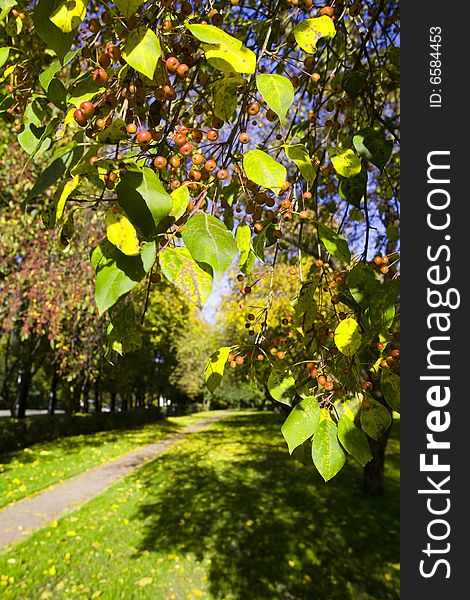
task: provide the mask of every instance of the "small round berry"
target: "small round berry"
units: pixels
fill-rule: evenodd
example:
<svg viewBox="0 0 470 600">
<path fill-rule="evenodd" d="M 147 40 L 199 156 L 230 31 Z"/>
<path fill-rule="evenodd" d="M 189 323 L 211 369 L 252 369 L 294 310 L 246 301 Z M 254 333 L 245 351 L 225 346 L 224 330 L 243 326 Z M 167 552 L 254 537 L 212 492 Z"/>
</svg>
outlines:
<svg viewBox="0 0 470 600">
<path fill-rule="evenodd" d="M 228 172 L 224 169 L 220 169 L 217 173 L 217 178 L 222 181 L 227 179 L 228 175 Z M 206 169 L 207 167 L 207 162 L 206 164 Z"/>
<path fill-rule="evenodd" d="M 137 140 L 139 144 L 144 145 L 149 143 L 152 139 L 152 134 L 147 130 L 140 130 L 137 135 Z"/>
<path fill-rule="evenodd" d="M 154 160 L 154 166 L 159 170 L 163 169 L 166 167 L 167 163 L 167 161 L 165 157 L 161 156 L 157 156 Z"/>
<path fill-rule="evenodd" d="M 323 16 L 329 16 L 330 18 L 333 17 L 334 13 L 334 8 L 331 6 L 324 6 L 320 11 L 320 15 Z"/>
<path fill-rule="evenodd" d="M 73 116 L 78 125 L 85 127 L 87 124 L 87 118 L 80 109 L 78 109 L 74 111 Z"/>
<path fill-rule="evenodd" d="M 189 72 L 189 66 L 186 64 L 180 64 L 177 70 L 178 76 L 184 78 L 182 77 L 186 77 Z"/>
<path fill-rule="evenodd" d="M 215 170 L 217 166 L 216 162 L 212 159 L 210 159 L 205 162 L 205 168 L 209 173 L 214 171 Z"/>
<path fill-rule="evenodd" d="M 250 137 L 248 133 L 244 132 L 240 134 L 239 139 L 240 143 L 245 144 L 249 143 L 250 139 Z"/>
<path fill-rule="evenodd" d="M 104 53 L 101 53 L 98 58 L 98 62 L 102 68 L 106 69 L 110 66 L 111 62 L 109 55 Z"/>
<path fill-rule="evenodd" d="M 260 111 L 260 106 L 258 102 L 253 102 L 249 104 L 247 108 L 247 112 L 252 116 L 253 116 L 257 115 Z"/>
<path fill-rule="evenodd" d="M 94 114 L 95 110 L 94 111 L 94 106 L 92 102 L 87 101 L 81 103 L 79 108 L 82 113 L 87 119 L 91 118 Z"/>
<path fill-rule="evenodd" d="M 175 155 L 174 155 L 170 157 L 169 161 L 171 166 L 176 169 L 180 167 L 181 163 L 181 161 L 179 157 Z"/>
<path fill-rule="evenodd" d="M 214 129 L 209 129 L 206 135 L 208 140 L 211 141 L 217 141 L 219 136 L 217 131 Z"/>
<path fill-rule="evenodd" d="M 189 143 L 184 143 L 179 149 L 180 153 L 184 156 L 186 157 L 191 156 L 194 150 L 193 146 Z"/>
<path fill-rule="evenodd" d="M 108 80 L 108 75 L 106 71 L 104 69 L 100 68 L 101 69 L 97 69 L 92 72 L 92 79 L 94 83 L 101 86 L 106 84 Z"/>
<path fill-rule="evenodd" d="M 180 64 L 177 58 L 173 56 L 170 56 L 165 62 L 166 67 L 169 72 L 175 72 L 177 71 Z"/>
</svg>

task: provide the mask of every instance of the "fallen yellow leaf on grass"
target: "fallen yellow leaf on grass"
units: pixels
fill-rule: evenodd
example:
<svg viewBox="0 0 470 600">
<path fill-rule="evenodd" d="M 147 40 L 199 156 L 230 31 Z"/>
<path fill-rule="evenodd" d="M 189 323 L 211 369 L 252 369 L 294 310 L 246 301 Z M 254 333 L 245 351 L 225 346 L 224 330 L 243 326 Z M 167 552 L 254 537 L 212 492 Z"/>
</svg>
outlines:
<svg viewBox="0 0 470 600">
<path fill-rule="evenodd" d="M 151 577 L 144 577 L 137 581 L 137 585 L 140 587 L 144 587 L 149 585 L 153 583 L 153 578 Z"/>
</svg>

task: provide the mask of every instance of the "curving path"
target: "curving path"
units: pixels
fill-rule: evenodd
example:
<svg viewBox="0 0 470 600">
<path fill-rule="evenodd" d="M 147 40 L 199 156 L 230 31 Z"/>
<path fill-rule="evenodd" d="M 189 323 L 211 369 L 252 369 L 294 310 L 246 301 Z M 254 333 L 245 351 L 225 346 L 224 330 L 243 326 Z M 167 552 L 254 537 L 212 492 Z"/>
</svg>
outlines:
<svg viewBox="0 0 470 600">
<path fill-rule="evenodd" d="M 82 505 L 105 490 L 114 483 L 149 460 L 153 459 L 185 436 L 202 429 L 211 423 L 229 415 L 228 412 L 207 419 L 197 424 L 188 427 L 181 432 L 171 437 L 130 452 L 102 465 L 98 466 L 43 491 L 34 496 L 26 498 L 6 507 L 0 511 L 0 549 L 19 540 L 35 531 L 44 527 L 65 515 L 78 509 Z"/>
</svg>

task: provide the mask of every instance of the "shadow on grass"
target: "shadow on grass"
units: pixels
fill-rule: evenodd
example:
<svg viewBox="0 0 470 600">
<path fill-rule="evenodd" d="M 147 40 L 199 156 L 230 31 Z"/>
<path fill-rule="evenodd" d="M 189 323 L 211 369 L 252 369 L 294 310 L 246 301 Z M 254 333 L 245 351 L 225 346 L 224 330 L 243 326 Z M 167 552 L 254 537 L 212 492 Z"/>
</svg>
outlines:
<svg viewBox="0 0 470 600">
<path fill-rule="evenodd" d="M 168 453 L 139 472 L 139 480 L 146 488 L 146 500 L 134 518 L 144 523 L 144 536 L 138 550 L 192 556 L 205 563 L 211 597 L 226 600 L 314 599 L 323 600 L 365 599 L 382 600 L 398 598 L 399 524 L 399 486 L 396 469 L 391 469 L 387 482 L 387 495 L 382 498 L 367 498 L 362 493 L 362 469 L 349 464 L 337 478 L 327 484 L 316 475 L 290 458 L 282 443 L 278 443 L 280 419 L 271 414 L 254 414 L 250 416 L 230 417 L 212 429 L 193 436 L 198 442 L 194 451 L 186 451 L 183 444 L 180 451 Z M 397 456 L 391 456 L 396 467 Z"/>
<path fill-rule="evenodd" d="M 120 441 L 124 435 L 137 435 L 142 438 L 134 445 L 138 447 L 163 438 L 172 436 L 182 431 L 187 425 L 175 423 L 164 420 L 160 420 L 154 423 L 132 425 L 126 428 L 122 427 L 114 429 L 87 434 L 81 434 L 71 437 L 65 437 L 39 443 L 26 448 L 15 450 L 11 452 L 0 454 L 0 463 L 3 467 L 3 473 L 17 466 L 10 467 L 6 466 L 17 460 L 24 464 L 33 462 L 43 455 L 46 450 L 51 456 L 59 454 L 68 456 L 79 452 L 86 448 L 97 448 Z"/>
</svg>

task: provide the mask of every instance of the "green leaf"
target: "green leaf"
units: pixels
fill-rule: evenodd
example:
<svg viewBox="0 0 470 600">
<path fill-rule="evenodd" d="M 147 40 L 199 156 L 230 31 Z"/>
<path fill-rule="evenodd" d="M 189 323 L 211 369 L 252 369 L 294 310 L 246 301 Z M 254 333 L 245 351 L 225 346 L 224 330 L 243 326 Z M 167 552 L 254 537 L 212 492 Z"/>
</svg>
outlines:
<svg viewBox="0 0 470 600">
<path fill-rule="evenodd" d="M 321 420 L 312 441 L 312 459 L 318 471 L 325 481 L 328 481 L 338 473 L 344 465 L 346 461 L 346 456 L 338 440 L 337 434 L 338 430 L 336 425 L 323 408 L 321 415 Z"/>
<path fill-rule="evenodd" d="M 259 74 L 256 78 L 257 89 L 269 106 L 276 114 L 282 123 L 287 112 L 293 103 L 295 94 L 293 85 L 287 77 L 275 74 Z"/>
<path fill-rule="evenodd" d="M 350 292 L 356 302 L 363 307 L 367 307 L 370 303 L 370 299 L 375 293 L 380 285 L 375 272 L 371 266 L 371 265 L 364 262 L 358 262 L 349 273 L 347 277 L 347 284 Z"/>
<path fill-rule="evenodd" d="M 167 193 L 155 172 L 147 166 L 140 171 L 127 171 L 123 174 L 119 183 L 116 187 L 119 205 L 123 208 L 126 214 L 135 227 L 139 229 L 146 238 L 152 238 L 169 226 L 174 219 L 170 216 L 173 206 L 172 197 Z"/>
<path fill-rule="evenodd" d="M 119 10 L 122 15 L 126 18 L 130 17 L 133 14 L 144 4 L 144 0 L 114 0 L 114 3 Z"/>
<path fill-rule="evenodd" d="M 362 430 L 370 437 L 375 440 L 379 440 L 388 429 L 392 422 L 391 416 L 389 410 L 384 406 L 370 396 L 368 396 L 363 400 L 360 415 L 360 422 Z"/>
<path fill-rule="evenodd" d="M 326 15 L 314 18 L 306 19 L 301 22 L 294 28 L 293 32 L 296 42 L 302 49 L 308 53 L 314 54 L 317 50 L 316 46 L 318 41 L 323 38 L 330 38 L 334 37 L 336 32 L 334 23 L 332 19 Z"/>
<path fill-rule="evenodd" d="M 11 47 L 3 47 L 1 48 L 0 49 L 0 69 L 7 61 L 9 56 L 10 48 Z"/>
<path fill-rule="evenodd" d="M 36 181 L 33 187 L 28 194 L 27 198 L 29 200 L 39 195 L 45 190 L 56 182 L 60 178 L 62 177 L 71 164 L 74 158 L 81 150 L 77 146 L 75 141 L 72 141 L 69 145 L 62 149 L 60 153 L 57 153 L 51 162 L 41 174 Z"/>
<path fill-rule="evenodd" d="M 157 37 L 153 31 L 143 26 L 133 30 L 127 38 L 123 46 L 122 53 L 123 58 L 130 66 L 150 79 L 153 79 L 158 60 L 161 55 L 161 49 L 159 41 Z"/>
<path fill-rule="evenodd" d="M 381 378 L 381 388 L 383 396 L 385 400 L 392 410 L 400 413 L 400 376 L 387 369 L 382 369 Z"/>
<path fill-rule="evenodd" d="M 343 75 L 342 82 L 342 86 L 344 90 L 353 100 L 360 94 L 360 92 L 366 88 L 368 75 L 366 70 L 359 68 L 348 72 Z"/>
<path fill-rule="evenodd" d="M 54 11 L 56 6 L 56 0 L 39 0 L 35 7 L 32 15 L 35 31 L 45 44 L 49 48 L 54 51 L 61 61 L 62 61 L 71 48 L 75 37 L 75 32 L 64 33 L 51 22 L 50 18 Z"/>
<path fill-rule="evenodd" d="M 99 143 L 108 144 L 115 144 L 128 138 L 128 135 L 126 129 L 126 123 L 121 119 L 119 118 L 111 122 L 111 124 L 97 134 L 96 139 Z"/>
<path fill-rule="evenodd" d="M 315 170 L 308 152 L 305 146 L 301 144 L 297 144 L 295 145 L 285 145 L 284 148 L 287 158 L 296 164 L 305 180 L 312 185 L 314 183 L 316 176 Z"/>
<path fill-rule="evenodd" d="M 182 233 L 183 240 L 193 259 L 199 263 L 203 263 L 211 266 L 215 274 L 221 275 L 228 269 L 237 253 L 237 247 L 232 234 L 218 218 L 204 213 L 198 213 L 188 219 Z"/>
<path fill-rule="evenodd" d="M 357 132 L 353 137 L 353 144 L 359 155 L 366 160 L 373 164 L 382 172 L 385 166 L 389 160 L 393 149 L 393 142 L 386 139 L 383 131 L 377 131 L 371 128 L 366 128 Z"/>
<path fill-rule="evenodd" d="M 244 155 L 243 160 L 243 167 L 248 178 L 255 183 L 266 188 L 270 189 L 275 193 L 279 193 L 286 179 L 287 172 L 285 167 L 273 159 L 270 155 L 263 151 L 259 150 L 251 150 Z"/>
<path fill-rule="evenodd" d="M 334 333 L 334 340 L 337 347 L 344 356 L 353 356 L 361 346 L 362 338 L 359 325 L 353 318 L 346 318 L 339 323 Z"/>
<path fill-rule="evenodd" d="M 124 254 L 128 256 L 134 256 L 140 253 L 140 245 L 136 230 L 132 224 L 123 212 L 112 209 L 107 209 L 105 217 L 107 239 L 114 245 Z"/>
<path fill-rule="evenodd" d="M 220 29 L 212 25 L 200 24 L 186 25 L 187 29 L 199 40 L 203 43 L 203 48 L 208 62 L 217 69 L 223 72 L 254 73 L 256 69 L 256 55 L 244 46 L 241 41 L 231 36 Z"/>
<path fill-rule="evenodd" d="M 92 265 L 96 272 L 95 291 L 95 300 L 100 315 L 112 307 L 120 298 L 132 290 L 145 276 L 151 270 L 156 258 L 156 247 L 154 241 L 143 245 L 141 254 L 137 256 L 127 256 L 121 252 L 106 239 L 94 249 L 91 259 Z"/>
<path fill-rule="evenodd" d="M 104 87 L 98 87 L 93 81 L 90 73 L 87 73 L 83 78 L 69 87 L 68 92 L 70 95 L 69 101 L 71 105 L 78 107 L 82 102 L 90 100 L 106 91 Z"/>
<path fill-rule="evenodd" d="M 133 303 L 128 303 L 115 314 L 111 314 L 111 318 L 107 330 L 107 337 L 108 345 L 106 355 L 107 360 L 110 360 L 110 355 L 111 351 L 116 351 L 120 356 L 137 350 L 142 347 L 143 334 L 137 327 L 137 317 Z M 113 313 L 116 311 L 110 311 Z"/>
<path fill-rule="evenodd" d="M 50 21 L 60 29 L 64 33 L 68 33 L 74 31 L 81 23 L 85 17 L 87 8 L 87 1 L 83 0 L 63 0 L 50 16 Z"/>
<path fill-rule="evenodd" d="M 291 406 L 296 394 L 295 381 L 290 370 L 287 371 L 283 370 L 273 369 L 270 374 L 267 383 L 267 387 L 270 394 L 276 401 Z"/>
<path fill-rule="evenodd" d="M 170 195 L 172 199 L 173 206 L 168 216 L 174 217 L 176 222 L 186 211 L 191 198 L 188 187 L 184 185 L 179 187 L 172 191 Z"/>
<path fill-rule="evenodd" d="M 225 121 L 230 121 L 232 118 L 237 107 L 238 101 L 238 88 L 243 84 L 244 80 L 238 73 L 226 73 L 220 80 L 216 81 L 213 87 L 214 104 L 213 109 L 214 115 Z"/>
<path fill-rule="evenodd" d="M 330 254 L 336 258 L 346 263 L 350 263 L 351 257 L 348 245 L 344 238 L 323 224 L 319 223 L 318 226 L 318 233 L 321 240 Z"/>
<path fill-rule="evenodd" d="M 400 291 L 400 283 L 397 279 L 380 284 L 370 299 L 369 310 L 369 317 L 374 327 L 380 332 L 387 332 L 392 325 L 395 317 L 395 307 Z"/>
<path fill-rule="evenodd" d="M 339 186 L 339 194 L 341 198 L 352 204 L 355 208 L 360 209 L 360 203 L 366 192 L 367 188 L 367 182 L 368 178 L 366 169 L 362 169 L 358 175 L 350 178 L 342 179 Z"/>
<path fill-rule="evenodd" d="M 26 107 L 23 119 L 24 129 L 18 136 L 18 141 L 24 150 L 29 154 L 39 156 L 49 148 L 52 142 L 50 138 L 42 140 L 47 127 L 41 123 L 45 116 L 37 102 L 33 102 Z"/>
<path fill-rule="evenodd" d="M 213 395 L 215 390 L 221 383 L 224 373 L 225 367 L 231 348 L 229 347 L 221 347 L 211 355 L 207 362 L 204 370 L 204 374 L 206 386 Z"/>
<path fill-rule="evenodd" d="M 304 399 L 294 407 L 281 428 L 281 432 L 287 442 L 290 454 L 292 454 L 293 450 L 313 435 L 318 429 L 321 409 L 315 397 L 309 397 Z"/>
<path fill-rule="evenodd" d="M 338 438 L 345 450 L 355 458 L 363 467 L 373 458 L 367 438 L 364 432 L 354 425 L 353 421 L 345 415 L 342 415 L 338 422 Z"/>
<path fill-rule="evenodd" d="M 210 295 L 212 290 L 213 279 L 211 275 L 201 268 L 186 248 L 176 247 L 178 248 L 165 248 L 160 251 L 159 257 L 159 261 L 161 269 L 166 278 L 177 287 L 198 307 L 202 308 Z"/>
<path fill-rule="evenodd" d="M 331 161 L 336 172 L 343 177 L 350 178 L 359 174 L 362 168 L 362 164 L 360 158 L 350 149 L 345 150 L 334 148 L 329 148 L 329 153 Z"/>
</svg>

